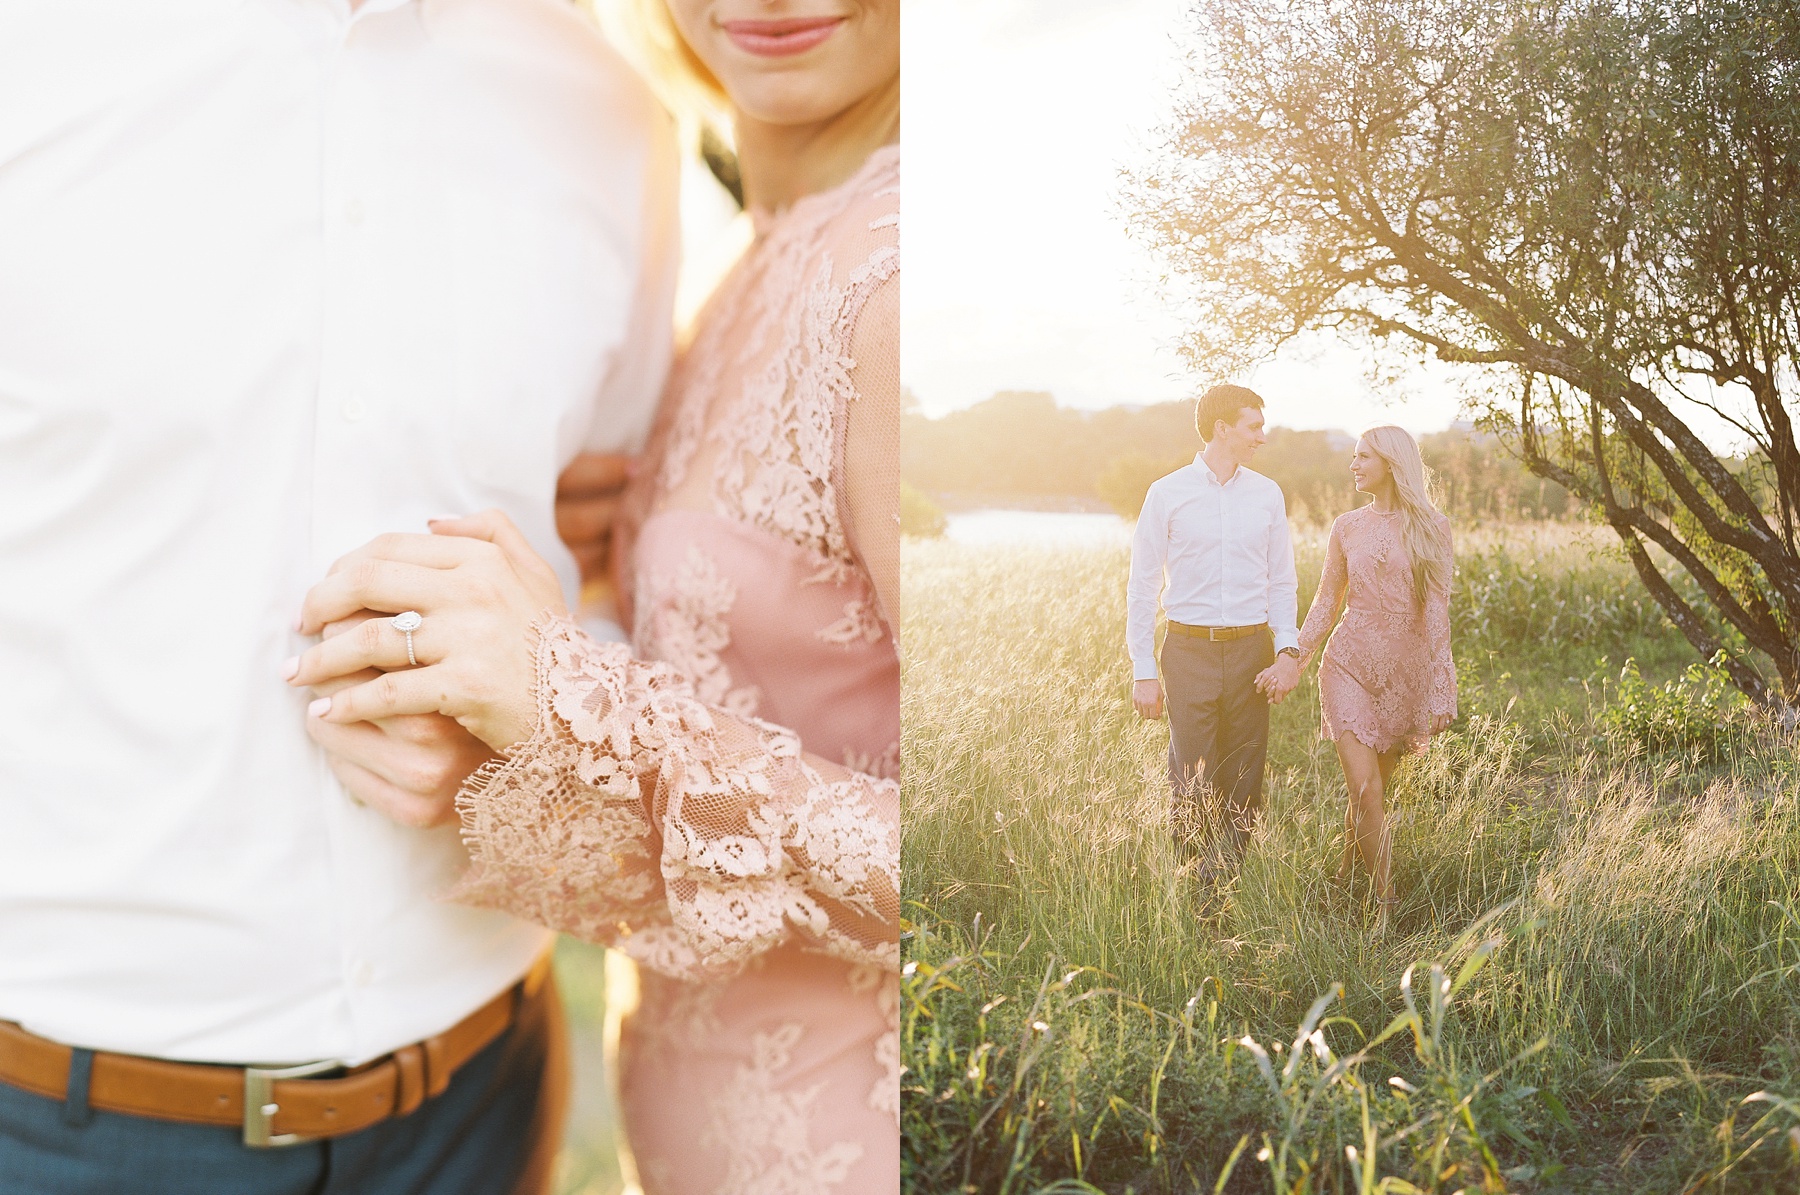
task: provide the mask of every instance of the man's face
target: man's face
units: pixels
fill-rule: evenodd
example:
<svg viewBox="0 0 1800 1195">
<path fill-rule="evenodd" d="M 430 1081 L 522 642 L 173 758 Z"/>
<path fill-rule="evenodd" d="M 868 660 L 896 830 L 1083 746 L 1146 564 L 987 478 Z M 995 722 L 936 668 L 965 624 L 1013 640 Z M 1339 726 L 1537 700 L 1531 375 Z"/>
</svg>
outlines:
<svg viewBox="0 0 1800 1195">
<path fill-rule="evenodd" d="M 1247 464 L 1256 452 L 1266 441 L 1264 417 L 1260 408 L 1247 406 L 1239 409 L 1237 422 L 1233 424 L 1226 424 L 1222 420 L 1215 423 L 1215 437 L 1239 463 Z"/>
</svg>

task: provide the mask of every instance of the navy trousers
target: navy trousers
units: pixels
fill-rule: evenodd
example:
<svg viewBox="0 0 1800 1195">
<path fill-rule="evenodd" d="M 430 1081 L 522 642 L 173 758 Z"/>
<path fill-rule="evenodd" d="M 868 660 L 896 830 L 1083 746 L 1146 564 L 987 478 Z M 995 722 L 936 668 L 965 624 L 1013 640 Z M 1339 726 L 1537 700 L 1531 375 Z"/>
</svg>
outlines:
<svg viewBox="0 0 1800 1195">
<path fill-rule="evenodd" d="M 0 1083 L 0 1195 L 506 1195 L 514 1189 L 532 1148 L 551 1042 L 554 986 L 548 984 L 513 1026 L 455 1073 L 447 1090 L 406 1117 L 388 1120 L 355 1134 L 282 1148 L 253 1149 L 243 1146 L 240 1129 L 161 1121 L 88 1108 L 81 1089 L 65 1100 L 48 1099 Z"/>
</svg>

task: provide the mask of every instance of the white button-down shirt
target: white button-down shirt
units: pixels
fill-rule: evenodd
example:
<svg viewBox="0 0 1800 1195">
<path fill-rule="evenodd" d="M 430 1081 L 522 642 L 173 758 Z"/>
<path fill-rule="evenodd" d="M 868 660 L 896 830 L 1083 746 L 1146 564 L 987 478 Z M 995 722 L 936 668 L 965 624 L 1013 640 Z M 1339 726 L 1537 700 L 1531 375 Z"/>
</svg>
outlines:
<svg viewBox="0 0 1800 1195">
<path fill-rule="evenodd" d="M 556 475 L 578 449 L 631 447 L 640 440 L 668 365 L 676 157 L 667 122 L 642 85 L 565 0 L 330 0 L 8 0 L 0 6 L 0 1017 L 70 1044 L 174 1058 L 246 1062 L 367 1059 L 451 1025 L 515 979 L 547 941 L 541 928 L 437 899 L 464 866 L 457 829 L 407 830 L 351 802 L 302 728 L 307 695 L 280 680 L 280 662 L 307 645 L 291 630 L 302 596 L 336 558 L 386 530 L 423 531 L 428 517 L 502 507 L 574 589 L 575 567 L 553 532 Z"/>
<path fill-rule="evenodd" d="M 1127 645 L 1136 681 L 1158 678 L 1154 639 L 1158 600 L 1170 620 L 1194 626 L 1225 627 L 1269 624 L 1276 650 L 1297 646 L 1297 577 L 1283 493 L 1273 480 L 1241 466 L 1224 483 L 1198 454 L 1193 462 L 1152 483 L 1135 528 L 1127 593 Z"/>
</svg>

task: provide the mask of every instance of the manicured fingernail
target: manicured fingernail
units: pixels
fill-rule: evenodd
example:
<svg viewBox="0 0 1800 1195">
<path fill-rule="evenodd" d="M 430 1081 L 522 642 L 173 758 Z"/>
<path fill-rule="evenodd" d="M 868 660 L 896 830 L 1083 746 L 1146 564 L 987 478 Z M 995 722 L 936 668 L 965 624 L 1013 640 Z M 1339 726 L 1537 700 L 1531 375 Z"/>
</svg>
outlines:
<svg viewBox="0 0 1800 1195">
<path fill-rule="evenodd" d="M 289 658 L 282 663 L 280 671 L 283 679 L 291 681 L 299 672 L 300 659 L 297 655 Z"/>
<path fill-rule="evenodd" d="M 307 712 L 310 717 L 320 717 L 330 710 L 332 703 L 331 698 L 323 697 L 315 700 L 309 704 Z"/>
<path fill-rule="evenodd" d="M 461 516 L 453 515 L 440 515 L 432 517 L 427 520 L 428 525 L 434 525 L 438 523 L 447 522 L 458 521 Z"/>
</svg>

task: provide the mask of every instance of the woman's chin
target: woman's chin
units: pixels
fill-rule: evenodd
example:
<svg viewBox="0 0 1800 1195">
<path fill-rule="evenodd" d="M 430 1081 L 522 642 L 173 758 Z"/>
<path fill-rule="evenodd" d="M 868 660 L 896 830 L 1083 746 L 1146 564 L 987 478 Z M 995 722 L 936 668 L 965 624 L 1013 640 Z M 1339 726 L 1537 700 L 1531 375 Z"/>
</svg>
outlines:
<svg viewBox="0 0 1800 1195">
<path fill-rule="evenodd" d="M 862 96 L 838 94 L 840 89 L 820 85 L 820 81 L 805 78 L 805 72 L 770 71 L 753 78 L 726 82 L 726 91 L 733 105 L 744 117 L 766 126 L 793 127 L 823 125 L 848 110 Z"/>
</svg>

